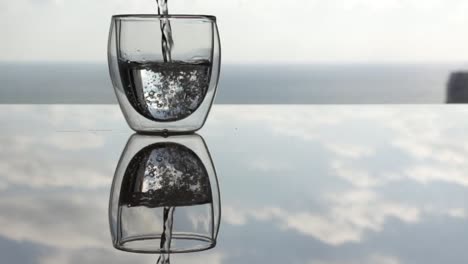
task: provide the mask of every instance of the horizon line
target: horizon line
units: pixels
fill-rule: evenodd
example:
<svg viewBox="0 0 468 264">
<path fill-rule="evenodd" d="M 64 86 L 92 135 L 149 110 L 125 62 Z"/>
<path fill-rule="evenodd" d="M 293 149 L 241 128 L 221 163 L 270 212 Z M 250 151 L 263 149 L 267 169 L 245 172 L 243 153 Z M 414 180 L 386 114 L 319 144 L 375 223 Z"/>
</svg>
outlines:
<svg viewBox="0 0 468 264">
<path fill-rule="evenodd" d="M 360 61 L 254 61 L 248 61 L 244 62 L 234 61 L 227 61 L 220 64 L 229 65 L 257 65 L 261 66 L 268 65 L 319 65 L 365 65 L 380 64 L 390 65 L 413 64 L 413 65 L 422 64 L 428 65 L 435 64 L 439 65 L 448 64 L 468 64 L 468 60 L 446 60 L 442 61 L 428 60 L 427 61 L 421 60 L 409 60 L 405 61 L 403 60 L 399 61 L 389 60 L 365 60 Z M 29 61 L 25 60 L 16 61 L 8 60 L 0 60 L 0 64 L 91 64 L 98 65 L 107 64 L 108 62 L 104 60 L 96 61 L 91 60 L 87 61 L 81 60 L 49 60 L 51 61 L 43 60 L 33 60 Z"/>
</svg>

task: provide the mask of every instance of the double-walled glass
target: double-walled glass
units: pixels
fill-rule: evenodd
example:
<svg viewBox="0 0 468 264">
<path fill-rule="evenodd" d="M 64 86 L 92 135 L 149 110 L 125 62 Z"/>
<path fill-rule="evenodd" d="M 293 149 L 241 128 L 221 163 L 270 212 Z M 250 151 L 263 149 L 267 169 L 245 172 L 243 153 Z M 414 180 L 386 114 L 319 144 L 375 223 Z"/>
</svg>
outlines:
<svg viewBox="0 0 468 264">
<path fill-rule="evenodd" d="M 197 134 L 171 136 L 167 138 L 135 134 L 130 138 L 117 166 L 112 187 L 109 209 L 109 218 L 114 247 L 126 251 L 144 253 L 175 253 L 199 251 L 209 249 L 215 246 L 220 223 L 221 211 L 221 204 L 217 177 L 213 162 L 203 139 Z"/>
<path fill-rule="evenodd" d="M 168 132 L 182 133 L 195 131 L 201 128 L 205 122 L 214 99 L 219 78 L 221 53 L 216 18 L 212 16 L 184 15 L 170 15 L 166 16 L 152 15 L 119 15 L 112 17 L 108 46 L 108 60 L 111 77 L 118 101 L 125 117 L 130 127 L 137 132 L 157 133 Z"/>
</svg>

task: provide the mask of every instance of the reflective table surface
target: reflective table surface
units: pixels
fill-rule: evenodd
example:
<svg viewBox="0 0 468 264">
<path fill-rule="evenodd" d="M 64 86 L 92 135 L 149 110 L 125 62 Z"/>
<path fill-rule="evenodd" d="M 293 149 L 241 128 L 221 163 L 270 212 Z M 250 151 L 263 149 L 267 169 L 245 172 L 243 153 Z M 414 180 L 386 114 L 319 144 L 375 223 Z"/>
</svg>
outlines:
<svg viewBox="0 0 468 264">
<path fill-rule="evenodd" d="M 185 142 L 185 146 L 196 150 L 184 152 L 184 159 L 207 167 L 198 174 L 212 174 L 209 156 L 216 171 L 218 187 L 210 177 L 212 188 L 219 188 L 221 214 L 216 246 L 201 252 L 166 254 L 163 261 L 158 254 L 131 253 L 115 249 L 111 233 L 113 218 L 109 213 L 113 180 L 118 166 L 132 166 L 118 159 L 137 152 L 138 148 L 130 154 L 123 150 L 135 146 L 173 140 L 145 136 L 145 144 L 128 141 L 134 133 L 128 128 L 117 105 L 1 105 L 0 110 L 1 129 L 0 138 L 0 263 L 17 264 L 40 263 L 202 263 L 211 264 L 240 263 L 391 264 L 468 263 L 468 107 L 461 105 L 390 105 L 342 106 L 270 105 L 215 105 L 205 126 L 198 134 L 206 147 Z M 159 205 L 176 200 L 183 207 L 187 201 L 211 201 L 216 205 L 215 192 L 210 192 L 208 196 L 193 190 L 203 187 L 209 181 L 199 181 L 194 189 L 185 189 L 185 196 L 166 196 L 157 201 Z M 185 227 L 197 228 L 201 220 L 193 216 Z M 139 231 L 150 229 L 152 221 L 138 224 Z M 215 226 L 210 226 L 211 236 L 217 232 Z M 154 182 L 144 186 L 163 186 Z M 200 159 L 190 158 L 194 152 Z M 126 220 L 133 221 L 131 214 Z"/>
</svg>

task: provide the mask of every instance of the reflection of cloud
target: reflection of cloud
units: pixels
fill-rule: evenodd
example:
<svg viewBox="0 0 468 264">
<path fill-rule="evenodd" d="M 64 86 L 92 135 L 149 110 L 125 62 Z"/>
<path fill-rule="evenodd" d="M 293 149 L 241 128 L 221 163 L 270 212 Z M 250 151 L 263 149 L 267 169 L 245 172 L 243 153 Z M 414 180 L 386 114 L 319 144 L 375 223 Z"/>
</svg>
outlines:
<svg viewBox="0 0 468 264">
<path fill-rule="evenodd" d="M 223 207 L 223 221 L 232 225 L 247 225 L 251 221 L 270 221 L 276 227 L 294 235 L 294 244 L 306 237 L 319 240 L 333 249 L 357 242 L 372 243 L 380 238 L 365 241 L 374 232 L 383 232 L 386 225 L 393 220 L 407 224 L 419 223 L 433 215 L 466 219 L 467 213 L 464 201 L 444 207 L 445 203 L 435 203 L 432 211 L 424 211 L 425 203 L 432 203 L 429 196 L 413 195 L 412 191 L 421 187 L 420 183 L 432 184 L 445 181 L 458 186 L 468 186 L 464 174 L 468 167 L 464 159 L 468 151 L 463 121 L 468 113 L 450 114 L 451 118 L 442 121 L 436 117 L 444 115 L 430 110 L 428 122 L 422 120 L 427 117 L 410 111 L 384 110 L 362 115 L 362 111 L 339 112 L 339 108 L 304 108 L 292 123 L 286 116 L 294 112 L 272 111 L 259 107 L 267 121 L 265 126 L 249 105 L 245 107 L 252 125 L 264 127 L 268 137 L 274 130 L 273 140 L 284 138 L 294 144 L 307 143 L 296 154 L 294 148 L 285 153 L 285 160 L 304 157 L 289 167 L 274 163 L 277 152 L 265 153 L 254 166 L 258 174 L 273 175 L 279 168 L 287 173 L 298 167 L 311 165 L 314 157 L 324 158 L 309 168 L 322 170 L 327 174 L 314 178 L 292 178 L 303 172 L 291 173 L 291 181 L 300 189 L 305 201 L 292 201 L 293 193 L 286 193 L 286 202 L 292 202 L 291 207 L 278 205 L 285 201 L 280 193 L 271 193 L 274 207 L 260 205 L 256 208 L 246 208 L 232 205 Z M 50 199 L 39 199 L 28 191 L 28 197 L 13 197 L 0 202 L 0 210 L 8 213 L 0 217 L 0 233 L 12 238 L 36 241 L 50 237 L 48 245 L 60 249 L 60 254 L 48 256 L 43 263 L 72 263 L 78 260 L 91 263 L 129 263 L 135 261 L 106 249 L 111 247 L 107 224 L 106 197 L 94 194 L 93 188 L 108 188 L 111 180 L 111 170 L 106 171 L 84 164 L 83 156 L 72 156 L 79 151 L 59 152 L 49 151 L 51 142 L 45 139 L 22 136 L 15 136 L 2 140 L 0 154 L 0 186 L 7 188 L 16 184 L 26 187 L 58 187 L 46 189 L 52 193 L 60 191 L 60 195 L 51 194 Z M 383 255 L 362 258 L 358 261 L 314 262 L 335 264 L 346 263 L 398 263 L 396 259 Z M 240 195 L 234 197 L 241 201 L 236 204 L 246 206 L 268 200 L 268 196 L 254 202 L 242 195 L 243 191 L 240 187 Z M 91 137 L 76 140 L 76 145 L 91 146 L 95 139 Z M 78 187 L 84 193 L 65 193 L 61 187 Z M 222 257 L 210 255 L 207 259 L 216 263 L 224 261 Z M 97 247 L 97 251 L 85 257 L 86 247 Z M 290 181 L 289 180 L 270 182 L 274 187 Z M 76 236 L 77 240 L 60 245 L 64 241 Z M 346 131 L 342 128 L 354 127 L 355 131 Z M 224 122 L 215 118 L 208 123 Z M 339 143 L 331 143 L 339 134 Z M 226 117 L 227 123 L 237 119 Z M 401 197 L 398 188 L 404 185 Z M 325 117 L 330 116 L 332 120 L 319 120 Z M 233 110 L 228 108 L 227 114 L 232 115 Z M 70 207 L 71 213 L 61 208 Z M 414 147 L 408 147 L 408 143 L 414 143 Z M 278 231 L 268 225 L 272 232 Z M 72 233 L 74 229 L 83 233 Z M 194 217 L 194 223 L 201 223 Z M 31 215 L 40 216 L 35 220 Z M 282 130 L 295 130 L 290 133 Z M 268 193 L 268 189 L 260 192 Z"/>
<path fill-rule="evenodd" d="M 110 243 L 110 236 L 107 228 L 102 228 L 108 226 L 106 214 L 107 210 L 107 203 L 96 203 L 97 200 L 107 200 L 106 194 L 98 195 L 89 193 L 85 194 L 80 193 L 64 192 L 38 197 L 31 195 L 26 196 L 21 194 L 13 196 L 5 196 L 0 199 L 0 211 L 9 213 L 0 215 L 0 235 L 18 241 L 25 240 L 48 246 L 60 248 L 73 249 L 90 247 L 101 248 L 107 248 L 108 243 Z M 103 217 L 94 217 L 101 215 Z"/>
<path fill-rule="evenodd" d="M 375 231 L 379 231 L 387 217 L 393 217 L 402 221 L 412 223 L 417 222 L 419 219 L 420 210 L 416 208 L 392 202 L 385 201 L 378 197 L 376 193 L 366 190 L 361 191 L 354 191 L 346 193 L 335 194 L 330 196 L 333 206 L 333 216 L 344 219 L 349 218 L 349 221 L 355 225 L 364 229 L 371 229 Z"/>
<path fill-rule="evenodd" d="M 370 147 L 361 145 L 345 144 L 329 143 L 326 147 L 331 151 L 341 156 L 354 159 L 370 156 L 374 154 L 374 150 Z"/>
<path fill-rule="evenodd" d="M 468 218 L 468 212 L 463 208 L 453 208 L 448 211 L 448 215 L 455 218 L 466 219 Z"/>
<path fill-rule="evenodd" d="M 354 186 L 359 187 L 371 187 L 379 185 L 383 183 L 385 179 L 380 178 L 373 176 L 367 171 L 363 169 L 357 169 L 350 166 L 346 165 L 339 161 L 334 161 L 331 165 L 337 175 L 342 178 L 353 184 Z"/>
<path fill-rule="evenodd" d="M 245 213 L 240 210 L 236 210 L 235 208 L 228 206 L 223 206 L 223 218 L 222 220 L 232 225 L 242 225 L 246 224 L 247 221 Z"/>
<path fill-rule="evenodd" d="M 90 247 L 91 248 L 73 250 L 63 249 L 42 257 L 39 261 L 40 264 L 62 264 L 95 263 L 109 263 L 124 264 L 134 262 L 131 256 L 125 255 L 116 255 L 113 249 L 98 249 Z M 148 262 L 150 259 L 148 257 Z"/>
<path fill-rule="evenodd" d="M 270 159 L 262 158 L 258 158 L 256 159 L 251 161 L 251 167 L 255 169 L 263 172 L 282 171 L 286 170 L 290 170 L 292 166 L 291 165 L 289 161 L 282 161 L 276 160 L 274 161 Z"/>
<path fill-rule="evenodd" d="M 108 125 L 116 126 L 121 128 L 126 124 L 118 107 L 114 105 L 96 105 L 92 107 L 83 107 L 80 105 L 53 105 L 47 108 L 48 123 L 53 126 L 61 130 L 69 128 L 92 129 L 114 128 Z"/>
<path fill-rule="evenodd" d="M 122 118 L 118 108 L 114 106 L 101 106 L 85 107 L 78 105 L 59 105 L 49 106 L 19 105 L 8 107 L 8 111 L 0 111 L 0 118 L 8 124 L 0 141 L 0 187 L 4 189 L 11 185 L 20 185 L 38 188 L 50 186 L 59 187 L 69 187 L 90 188 L 107 187 L 111 180 L 112 172 L 107 170 L 114 166 L 104 157 L 99 157 L 97 153 L 86 153 L 81 150 L 102 150 L 106 139 L 102 133 L 84 132 L 77 133 L 65 132 L 51 132 L 53 131 L 70 129 L 79 131 L 103 128 L 112 128 L 119 123 L 115 121 Z"/>
<path fill-rule="evenodd" d="M 37 260 L 47 253 L 50 248 L 35 244 L 28 241 L 13 241 L 0 235 L 1 263 L 10 263 L 33 264 L 37 264 L 38 262 Z"/>
<path fill-rule="evenodd" d="M 90 149 L 94 149 L 99 148 L 103 146 L 105 142 L 103 135 L 99 135 L 91 133 L 55 133 L 47 139 L 49 145 L 63 150 L 75 150 Z"/>
<path fill-rule="evenodd" d="M 360 191 L 333 195 L 330 198 L 330 211 L 325 215 L 318 215 L 301 213 L 297 215 L 292 214 L 288 216 L 287 226 L 305 234 L 311 235 L 326 243 L 333 245 L 338 245 L 349 242 L 356 242 L 361 240 L 366 231 L 381 231 L 386 219 L 390 217 L 398 219 L 405 222 L 415 222 L 419 220 L 419 209 L 400 204 L 385 201 L 378 198 L 375 193 L 367 191 Z"/>
<path fill-rule="evenodd" d="M 86 248 L 74 250 L 63 249 L 41 257 L 38 262 L 41 264 L 83 264 L 110 263 L 117 264 L 140 263 L 155 263 L 159 256 L 155 254 L 134 254 L 126 252 L 120 252 L 116 250 L 109 244 L 109 248 Z M 202 254 L 174 254 L 170 256 L 171 260 L 171 263 L 182 263 L 205 264 L 222 264 L 226 258 L 226 255 L 220 252 L 211 252 L 209 251 Z"/>
<path fill-rule="evenodd" d="M 101 263 L 154 263 L 156 259 L 155 255 L 140 256 L 115 250 L 112 245 L 107 214 L 108 192 L 83 192 L 65 191 L 59 192 L 50 188 L 50 193 L 37 195 L 33 193 L 2 196 L 0 200 L 0 211 L 8 213 L 0 214 L 0 236 L 16 241 L 27 242 L 48 249 L 37 258 L 38 263 L 48 264 Z M 201 255 L 190 255 L 179 257 L 191 263 L 199 263 L 220 264 L 225 256 L 220 251 L 216 253 L 209 253 Z M 148 222 L 141 222 L 142 226 L 154 225 L 154 217 Z M 178 255 L 173 257 L 175 259 L 179 259 Z"/>
<path fill-rule="evenodd" d="M 311 236 L 325 243 L 332 245 L 338 245 L 349 242 L 359 242 L 362 235 L 361 230 L 353 228 L 349 223 L 335 221 L 326 217 L 305 213 L 300 213 L 298 214 L 293 214 L 288 217 L 285 224 L 286 224 L 287 228 L 295 230 L 302 234 Z"/>
<path fill-rule="evenodd" d="M 401 263 L 397 258 L 390 256 L 381 255 L 377 254 L 374 254 L 370 256 L 356 261 L 357 260 L 348 260 L 336 261 L 314 260 L 313 260 L 307 263 L 311 264 L 397 264 Z"/>
<path fill-rule="evenodd" d="M 120 252 L 114 249 L 109 243 L 109 248 L 87 248 L 72 250 L 63 249 L 42 257 L 39 259 L 39 263 L 44 264 L 80 264 L 113 263 L 117 264 L 140 263 L 155 263 L 159 256 L 155 254 L 134 254 L 126 252 Z M 205 264 L 219 264 L 224 263 L 224 259 L 226 259 L 226 255 L 221 252 L 212 252 L 208 251 L 201 254 L 174 254 L 170 256 L 171 260 L 171 263 L 182 263 Z"/>
<path fill-rule="evenodd" d="M 242 108 L 234 106 L 230 107 L 217 108 L 213 113 L 214 118 L 211 118 L 210 122 L 228 122 L 232 124 L 236 122 L 252 122 L 268 128 L 269 132 L 281 136 L 298 137 L 307 140 L 317 139 L 317 135 L 320 135 L 320 127 L 323 126 L 339 124 L 342 119 L 341 114 L 332 114 L 325 111 L 319 114 L 310 107 L 294 105 L 281 105 L 274 108 L 264 105 L 243 105 Z"/>
<path fill-rule="evenodd" d="M 92 188 L 107 187 L 111 182 L 111 175 L 105 174 L 90 168 L 85 167 L 77 161 L 76 163 L 68 161 L 66 158 L 62 159 L 51 160 L 39 155 L 28 155 L 27 157 L 19 155 L 15 155 L 7 159 L 3 158 L 0 162 L 0 169 L 1 173 L 0 184 L 4 188 L 11 185 L 16 185 L 29 186 L 34 188 L 53 187 Z"/>
<path fill-rule="evenodd" d="M 114 105 L 94 105 L 91 107 L 80 105 L 52 105 L 48 106 L 32 105 L 19 105 L 17 106 L 9 106 L 0 112 L 0 119 L 14 125 L 6 128 L 6 131 L 15 129 L 22 134 L 28 133 L 31 127 L 38 128 L 33 132 L 70 131 L 107 130 L 130 131 L 124 120 L 118 106 Z"/>
<path fill-rule="evenodd" d="M 283 209 L 276 207 L 268 207 L 251 209 L 245 210 L 247 209 L 240 209 L 237 207 L 227 205 L 229 206 L 223 206 L 223 215 L 222 220 L 228 224 L 235 225 L 246 225 L 250 217 L 258 221 L 270 221 L 279 218 L 285 217 L 285 212 Z"/>
<path fill-rule="evenodd" d="M 255 210 L 250 212 L 250 215 L 255 219 L 258 221 L 266 221 L 279 217 L 283 216 L 284 213 L 283 212 L 280 208 L 276 207 L 267 207 L 259 210 Z"/>
<path fill-rule="evenodd" d="M 377 232 L 381 230 L 388 218 L 394 218 L 407 223 L 413 223 L 419 221 L 420 210 L 417 208 L 380 199 L 375 193 L 366 190 L 343 193 L 337 193 L 328 197 L 328 211 L 322 214 L 304 211 L 295 212 L 282 208 L 273 207 L 259 208 L 244 210 L 228 206 L 223 207 L 223 221 L 233 225 L 242 225 L 246 224 L 249 218 L 259 221 L 275 221 L 280 227 L 293 230 L 305 235 L 311 236 L 327 244 L 336 246 L 351 242 L 358 242 L 362 240 L 366 232 L 371 231 Z"/>
<path fill-rule="evenodd" d="M 189 218 L 191 223 L 194 230 L 202 230 L 208 232 L 209 232 L 210 228 L 210 222 L 215 220 L 213 219 L 205 214 L 206 213 L 196 213 L 192 212 L 188 215 L 188 219 Z"/>
<path fill-rule="evenodd" d="M 420 160 L 427 159 L 432 159 L 436 161 L 457 164 L 464 164 L 466 161 L 465 154 L 463 149 L 447 149 L 442 143 L 441 146 L 436 146 L 431 142 L 419 141 L 416 139 L 412 138 L 405 140 L 400 140 L 395 142 L 394 145 L 406 151 L 411 155 L 416 158 Z"/>
<path fill-rule="evenodd" d="M 426 184 L 430 183 L 434 181 L 451 183 L 458 184 L 464 186 L 468 186 L 468 171 L 466 170 L 454 169 L 456 168 L 442 166 L 432 165 L 425 165 L 421 166 L 415 166 L 410 168 L 406 170 L 406 174 L 409 178 L 421 183 Z"/>
<path fill-rule="evenodd" d="M 89 188 L 108 187 L 111 181 L 111 173 L 108 174 L 105 170 L 107 166 L 95 168 L 94 159 L 84 160 L 78 153 L 55 151 L 50 151 L 52 146 L 56 145 L 61 149 L 71 149 L 75 150 L 88 147 L 93 148 L 103 140 L 101 137 L 88 133 L 76 138 L 58 135 L 57 137 L 39 137 L 15 136 L 0 138 L 0 143 L 2 147 L 0 151 L 0 188 L 5 188 L 10 185 L 14 184 L 39 188 L 48 186 L 61 187 L 84 187 Z"/>
<path fill-rule="evenodd" d="M 394 142 L 394 146 L 395 146 L 402 149 L 406 151 L 411 155 L 419 159 L 423 159 L 429 157 L 431 154 L 431 147 L 425 144 L 419 144 L 412 139 L 408 139 L 404 140 L 400 139 Z"/>
<path fill-rule="evenodd" d="M 225 259 L 227 258 L 226 254 L 224 254 L 220 252 L 206 252 L 208 253 L 204 253 L 203 257 L 196 257 L 195 258 L 193 254 L 184 254 L 172 255 L 170 258 L 174 260 L 173 263 L 181 263 L 202 264 L 218 264 L 225 263 Z"/>
<path fill-rule="evenodd" d="M 454 129 L 450 126 L 434 126 L 431 130 L 432 136 L 428 137 L 421 137 L 416 133 L 408 133 L 393 142 L 395 146 L 406 152 L 415 159 L 414 163 L 403 169 L 403 172 L 408 178 L 424 184 L 428 184 L 434 182 L 445 182 L 464 186 L 468 186 L 468 150 L 466 147 L 467 142 L 459 137 L 452 137 L 448 130 Z"/>
<path fill-rule="evenodd" d="M 257 134 L 268 133 L 272 135 L 272 140 L 277 140 L 281 143 L 319 145 L 309 152 L 301 148 L 297 154 L 290 150 L 290 160 L 297 156 L 299 161 L 311 153 L 316 157 L 320 156 L 314 151 L 325 150 L 325 157 L 330 167 L 324 169 L 325 173 L 330 173 L 351 184 L 342 186 L 340 182 L 330 190 L 321 191 L 326 197 L 318 196 L 320 208 L 325 208 L 324 212 L 304 209 L 298 210 L 283 207 L 274 209 L 267 207 L 243 209 L 231 207 L 223 220 L 231 224 L 242 225 L 253 219 L 257 221 L 271 221 L 281 227 L 313 237 L 327 244 L 335 246 L 355 242 L 362 241 L 369 232 L 381 232 L 386 222 L 393 219 L 406 223 L 416 223 L 423 220 L 423 216 L 440 215 L 462 218 L 466 216 L 466 210 L 453 210 L 449 212 L 438 204 L 431 212 L 423 210 L 430 200 L 422 201 L 415 197 L 408 199 L 406 188 L 421 188 L 417 183 L 428 184 L 438 182 L 445 182 L 464 187 L 468 186 L 468 125 L 466 121 L 467 109 L 459 107 L 444 108 L 440 106 L 338 106 L 329 107 L 305 106 L 278 107 L 272 108 L 265 106 L 244 106 L 240 108 L 225 107 L 213 114 L 217 117 L 212 121 L 247 124 L 263 127 L 265 131 Z M 260 172 L 281 174 L 275 166 L 275 154 L 263 158 L 269 162 L 249 163 L 252 168 L 266 167 Z M 396 194 L 400 184 L 405 186 L 401 198 Z M 308 168 L 309 164 L 305 163 L 300 165 L 294 163 L 295 167 Z M 294 168 L 286 168 L 286 172 L 292 172 Z M 388 263 L 399 263 L 389 258 Z M 317 190 L 311 187 L 311 192 Z"/>
</svg>

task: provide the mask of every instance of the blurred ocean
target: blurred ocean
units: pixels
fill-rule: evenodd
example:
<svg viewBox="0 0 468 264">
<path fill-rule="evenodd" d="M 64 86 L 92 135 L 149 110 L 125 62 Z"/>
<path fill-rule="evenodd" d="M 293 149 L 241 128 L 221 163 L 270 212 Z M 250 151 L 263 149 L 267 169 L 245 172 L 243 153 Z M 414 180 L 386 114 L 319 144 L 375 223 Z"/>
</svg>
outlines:
<svg viewBox="0 0 468 264">
<path fill-rule="evenodd" d="M 286 65 L 223 65 L 216 103 L 227 104 L 360 104 L 394 103 L 444 103 L 446 99 L 446 87 L 451 74 L 456 71 L 468 70 L 468 63 L 445 64 L 360 64 Z M 114 92 L 109 79 L 107 64 L 63 63 L 0 63 L 0 103 L 61 103 L 98 104 L 116 103 Z"/>
</svg>

